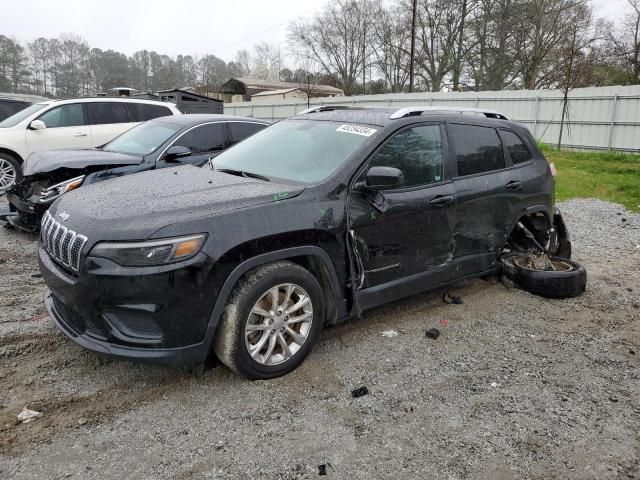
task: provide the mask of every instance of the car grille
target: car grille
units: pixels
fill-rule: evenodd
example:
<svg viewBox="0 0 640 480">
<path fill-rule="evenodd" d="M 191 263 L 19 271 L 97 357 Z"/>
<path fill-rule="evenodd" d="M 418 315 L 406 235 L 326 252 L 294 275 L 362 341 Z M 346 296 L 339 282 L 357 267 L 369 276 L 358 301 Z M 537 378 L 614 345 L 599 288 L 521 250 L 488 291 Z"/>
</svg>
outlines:
<svg viewBox="0 0 640 480">
<path fill-rule="evenodd" d="M 45 249 L 53 259 L 77 272 L 79 269 L 82 250 L 88 239 L 86 237 L 64 227 L 61 223 L 56 221 L 51 214 L 47 211 L 43 217 L 41 225 L 41 232 L 40 237 L 41 243 Z"/>
</svg>

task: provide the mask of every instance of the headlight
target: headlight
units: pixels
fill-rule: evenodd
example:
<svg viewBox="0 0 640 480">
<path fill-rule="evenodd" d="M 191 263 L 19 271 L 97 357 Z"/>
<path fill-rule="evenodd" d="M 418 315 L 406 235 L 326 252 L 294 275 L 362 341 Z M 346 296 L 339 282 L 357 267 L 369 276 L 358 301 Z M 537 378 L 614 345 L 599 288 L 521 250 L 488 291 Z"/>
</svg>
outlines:
<svg viewBox="0 0 640 480">
<path fill-rule="evenodd" d="M 189 259 L 199 252 L 206 238 L 205 234 L 141 242 L 103 242 L 96 245 L 90 252 L 90 256 L 107 258 L 123 266 L 145 266 L 162 265 Z"/>
<path fill-rule="evenodd" d="M 81 185 L 84 180 L 85 176 L 83 175 L 65 181 L 44 189 L 41 191 L 39 201 L 41 203 L 47 204 L 51 202 L 57 198 L 61 195 L 67 192 L 77 188 Z"/>
</svg>

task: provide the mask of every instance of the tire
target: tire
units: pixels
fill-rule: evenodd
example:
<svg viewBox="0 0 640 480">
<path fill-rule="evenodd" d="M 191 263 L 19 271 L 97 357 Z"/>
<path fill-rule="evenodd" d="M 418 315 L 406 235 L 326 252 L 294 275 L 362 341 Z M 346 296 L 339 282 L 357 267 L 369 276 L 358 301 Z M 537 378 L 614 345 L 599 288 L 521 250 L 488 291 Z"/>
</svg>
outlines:
<svg viewBox="0 0 640 480">
<path fill-rule="evenodd" d="M 218 326 L 214 340 L 213 349 L 219 360 L 235 373 L 253 380 L 273 378 L 287 374 L 301 364 L 309 353 L 320 334 L 324 321 L 324 299 L 321 287 L 315 277 L 308 271 L 299 265 L 286 261 L 279 261 L 256 268 L 243 276 L 235 287 L 225 308 L 223 316 Z M 273 307 L 273 288 L 278 287 L 277 304 L 283 307 L 288 293 L 288 285 L 293 285 L 286 308 Z M 304 302 L 307 296 L 309 300 L 302 307 L 287 314 L 288 309 Z M 286 351 L 280 342 L 292 340 Z M 304 341 L 295 342 L 291 329 L 300 340 L 304 336 Z M 258 315 L 256 311 L 275 314 L 270 316 Z M 272 341 L 275 346 L 271 347 L 271 356 L 267 357 Z M 261 341 L 263 346 L 256 351 Z M 254 350 L 254 355 L 250 355 L 250 349 Z M 310 322 L 308 320 L 310 308 L 311 313 Z M 296 320 L 305 317 L 304 321 Z M 252 331 L 246 332 L 249 327 Z"/>
<path fill-rule="evenodd" d="M 543 297 L 556 299 L 577 297 L 585 291 L 586 287 L 587 273 L 585 268 L 579 263 L 569 259 L 557 257 L 548 257 L 552 261 L 568 269 L 562 271 L 554 270 L 536 270 L 522 266 L 522 262 L 528 258 L 525 254 L 514 253 L 505 255 L 501 258 L 503 275 L 524 290 Z"/>
<path fill-rule="evenodd" d="M 21 163 L 14 157 L 5 153 L 0 153 L 0 193 L 4 193 L 15 183 L 22 179 L 22 170 Z"/>
</svg>

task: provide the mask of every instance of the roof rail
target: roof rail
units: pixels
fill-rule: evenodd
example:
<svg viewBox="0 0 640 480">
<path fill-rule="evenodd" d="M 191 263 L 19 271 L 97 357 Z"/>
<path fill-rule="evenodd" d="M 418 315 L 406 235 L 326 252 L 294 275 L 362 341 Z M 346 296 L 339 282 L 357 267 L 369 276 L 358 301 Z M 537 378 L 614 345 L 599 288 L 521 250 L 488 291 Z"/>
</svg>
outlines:
<svg viewBox="0 0 640 480">
<path fill-rule="evenodd" d="M 505 115 L 497 111 L 486 109 L 466 107 L 434 106 L 413 106 L 411 107 L 405 107 L 398 110 L 389 117 L 391 119 L 397 119 L 409 116 L 420 115 L 427 113 L 449 112 L 462 113 L 473 113 L 486 116 L 485 117 L 504 120 L 508 120 Z"/>
<path fill-rule="evenodd" d="M 351 107 L 340 105 L 323 105 L 321 106 L 317 106 L 306 109 L 296 114 L 296 115 L 300 115 L 321 112 L 325 111 L 340 110 L 345 110 Z"/>
</svg>

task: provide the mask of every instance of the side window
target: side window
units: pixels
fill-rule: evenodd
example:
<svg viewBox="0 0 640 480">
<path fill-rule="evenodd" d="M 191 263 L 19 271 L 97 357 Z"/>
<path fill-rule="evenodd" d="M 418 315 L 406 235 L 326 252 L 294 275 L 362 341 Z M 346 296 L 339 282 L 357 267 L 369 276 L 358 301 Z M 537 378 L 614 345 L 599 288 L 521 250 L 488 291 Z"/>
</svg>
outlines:
<svg viewBox="0 0 640 480">
<path fill-rule="evenodd" d="M 458 124 L 450 124 L 448 130 L 452 137 L 455 150 L 458 170 L 458 176 L 463 176 L 476 174 L 501 169 L 505 167 L 505 161 L 501 142 L 495 128 L 478 126 Z"/>
<path fill-rule="evenodd" d="M 522 140 L 515 134 L 509 131 L 501 130 L 501 135 L 505 146 L 511 158 L 513 165 L 526 162 L 532 159 L 532 156 L 529 150 Z"/>
<path fill-rule="evenodd" d="M 230 140 L 230 146 L 243 140 L 266 127 L 266 125 L 256 124 L 258 123 L 233 122 L 229 122 L 228 124 Z"/>
<path fill-rule="evenodd" d="M 186 133 L 176 141 L 174 145 L 187 147 L 195 154 L 217 151 L 224 149 L 224 134 L 222 122 L 216 124 L 202 125 L 191 130 Z"/>
<path fill-rule="evenodd" d="M 439 182 L 444 179 L 444 159 L 440 125 L 425 125 L 405 129 L 395 134 L 375 153 L 369 166 L 382 166 L 399 168 L 404 174 L 404 186 L 424 185 Z"/>
<path fill-rule="evenodd" d="M 84 112 L 82 104 L 67 104 L 52 109 L 41 115 L 38 119 L 44 122 L 47 128 L 55 128 L 77 126 L 81 126 L 86 124 L 84 116 Z"/>
<path fill-rule="evenodd" d="M 158 105 L 138 103 L 128 103 L 127 106 L 129 109 L 132 117 L 134 121 L 141 122 L 164 116 L 167 116 L 172 114 L 171 110 L 167 107 Z"/>
<path fill-rule="evenodd" d="M 95 125 L 108 124 L 127 123 L 132 121 L 129 116 L 126 106 L 123 102 L 88 102 L 86 105 L 88 113 L 90 124 Z"/>
</svg>

